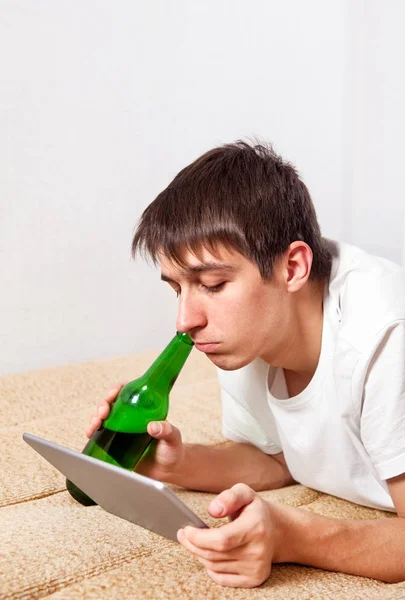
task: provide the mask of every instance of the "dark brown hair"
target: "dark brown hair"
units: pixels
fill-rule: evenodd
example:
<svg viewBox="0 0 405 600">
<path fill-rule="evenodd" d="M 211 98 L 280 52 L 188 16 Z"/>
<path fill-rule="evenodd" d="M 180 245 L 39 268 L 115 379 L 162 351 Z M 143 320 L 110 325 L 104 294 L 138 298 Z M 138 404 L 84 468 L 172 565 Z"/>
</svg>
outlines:
<svg viewBox="0 0 405 600">
<path fill-rule="evenodd" d="M 330 274 L 331 258 L 326 242 L 322 237 L 313 204 L 307 188 L 300 178 L 295 168 L 276 154 L 271 146 L 261 143 L 251 144 L 241 141 L 212 149 L 183 169 L 144 211 L 136 229 L 132 245 L 133 257 L 139 251 L 145 256 L 149 255 L 156 265 L 159 251 L 180 265 L 185 265 L 182 258 L 185 248 L 197 254 L 201 244 L 214 252 L 217 245 L 236 250 L 255 263 L 264 279 L 271 279 L 275 260 L 283 254 L 291 243 L 297 240 L 305 241 L 314 253 L 310 279 L 325 280 Z"/>
</svg>

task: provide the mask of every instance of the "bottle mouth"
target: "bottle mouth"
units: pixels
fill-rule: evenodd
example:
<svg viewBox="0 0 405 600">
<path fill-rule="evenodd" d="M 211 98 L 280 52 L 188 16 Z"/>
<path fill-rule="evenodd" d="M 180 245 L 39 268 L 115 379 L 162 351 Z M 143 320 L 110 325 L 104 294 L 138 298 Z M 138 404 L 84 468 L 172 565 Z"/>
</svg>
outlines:
<svg viewBox="0 0 405 600">
<path fill-rule="evenodd" d="M 195 344 L 187 333 L 182 333 L 177 331 L 176 334 L 179 339 L 184 343 L 188 344 L 188 345 L 192 346 Z"/>
</svg>

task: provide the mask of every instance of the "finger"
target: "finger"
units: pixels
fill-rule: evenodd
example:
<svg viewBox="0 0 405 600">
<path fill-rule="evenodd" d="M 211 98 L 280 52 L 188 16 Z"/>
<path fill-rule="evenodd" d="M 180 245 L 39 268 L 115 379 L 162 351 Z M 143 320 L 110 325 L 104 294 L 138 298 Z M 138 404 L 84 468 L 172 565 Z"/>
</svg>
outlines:
<svg viewBox="0 0 405 600">
<path fill-rule="evenodd" d="M 211 515 L 217 518 L 232 515 L 253 501 L 256 497 L 256 493 L 253 489 L 246 485 L 241 483 L 238 483 L 231 488 L 220 493 L 210 504 L 208 510 Z"/>
<path fill-rule="evenodd" d="M 89 438 L 91 438 L 95 431 L 100 427 L 102 423 L 101 419 L 95 416 L 93 416 L 91 420 L 90 425 L 85 432 L 86 436 Z"/>
<path fill-rule="evenodd" d="M 221 561 L 209 561 L 200 557 L 196 557 L 199 562 L 209 571 L 217 573 L 238 574 L 239 563 L 237 560 Z"/>
<path fill-rule="evenodd" d="M 199 562 L 207 569 L 207 572 L 212 579 L 221 585 L 228 585 L 232 587 L 253 587 L 247 584 L 247 580 L 245 576 L 240 574 L 240 562 L 236 559 L 230 557 L 230 553 L 223 554 L 217 553 L 213 553 L 219 560 L 210 560 L 201 556 L 204 552 L 192 545 L 182 534 L 183 530 L 179 530 L 177 536 L 181 544 L 194 555 Z M 241 584 L 246 581 L 245 585 Z"/>
<path fill-rule="evenodd" d="M 271 571 L 271 563 L 270 558 L 265 565 L 259 566 L 247 559 L 240 553 L 234 560 L 218 561 L 210 561 L 200 557 L 196 557 L 199 562 L 209 571 L 219 574 L 232 574 L 242 576 L 247 576 L 249 579 L 249 586 L 243 586 L 246 587 L 252 587 L 255 585 L 260 585 L 269 575 Z"/>
<path fill-rule="evenodd" d="M 91 418 L 90 427 L 94 430 L 98 429 L 101 425 L 101 421 L 100 417 L 95 416 Z"/>
<path fill-rule="evenodd" d="M 180 544 L 193 555 L 200 560 L 204 560 L 208 563 L 233 561 L 235 560 L 234 552 L 233 550 L 226 552 L 221 552 L 209 549 L 202 548 L 194 545 L 184 534 L 184 530 L 180 529 L 177 533 L 177 538 Z"/>
<path fill-rule="evenodd" d="M 97 417 L 102 420 L 106 419 L 109 414 L 111 410 L 111 407 L 108 401 L 104 401 L 99 404 L 97 411 Z"/>
<path fill-rule="evenodd" d="M 108 392 L 105 401 L 106 401 L 111 404 L 115 399 L 122 388 L 124 384 L 118 384 L 118 385 L 111 387 Z"/>
<path fill-rule="evenodd" d="M 148 424 L 147 430 L 149 434 L 153 437 L 160 440 L 165 440 L 167 443 L 176 445 L 181 442 L 181 434 L 178 428 L 174 427 L 172 424 L 167 421 L 153 421 Z"/>
<path fill-rule="evenodd" d="M 220 573 L 207 569 L 207 573 L 210 578 L 216 583 L 224 587 L 243 588 L 250 588 L 255 587 L 261 584 L 263 582 L 256 581 L 249 577 L 245 575 L 241 575 L 237 573 Z"/>
<path fill-rule="evenodd" d="M 244 524 L 240 525 L 240 521 L 236 520 L 217 528 L 211 528 L 207 529 L 197 528 L 190 526 L 186 526 L 183 530 L 183 534 L 192 544 L 200 549 L 210 550 L 222 553 L 228 553 L 242 545 L 246 542 L 246 537 L 249 532 Z"/>
</svg>

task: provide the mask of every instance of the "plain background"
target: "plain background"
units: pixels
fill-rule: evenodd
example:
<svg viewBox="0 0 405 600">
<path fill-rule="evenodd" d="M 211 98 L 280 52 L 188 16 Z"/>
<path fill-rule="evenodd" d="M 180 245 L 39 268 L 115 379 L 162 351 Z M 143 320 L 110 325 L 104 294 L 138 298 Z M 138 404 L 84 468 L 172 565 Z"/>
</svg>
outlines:
<svg viewBox="0 0 405 600">
<path fill-rule="evenodd" d="M 254 136 L 272 142 L 276 150 L 297 166 L 313 197 L 324 236 L 353 243 L 397 262 L 405 262 L 405 181 L 404 168 L 405 44 L 403 34 L 405 2 L 399 0 L 176 0 L 114 0 L 0 0 L 0 375 L 163 347 L 175 332 L 176 298 L 159 279 L 159 271 L 140 260 L 131 262 L 130 251 L 133 229 L 143 210 L 183 167 L 212 146 Z"/>
</svg>

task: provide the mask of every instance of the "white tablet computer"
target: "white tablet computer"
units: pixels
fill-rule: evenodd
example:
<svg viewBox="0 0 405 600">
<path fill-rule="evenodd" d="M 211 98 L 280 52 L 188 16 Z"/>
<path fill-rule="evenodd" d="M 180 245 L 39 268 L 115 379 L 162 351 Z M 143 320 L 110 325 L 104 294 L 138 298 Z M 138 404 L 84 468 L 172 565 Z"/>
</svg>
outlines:
<svg viewBox="0 0 405 600">
<path fill-rule="evenodd" d="M 143 527 L 172 540 L 177 541 L 176 533 L 179 529 L 189 525 L 202 528 L 208 527 L 171 489 L 162 483 L 123 468 L 115 466 L 44 439 L 24 432 L 23 439 L 66 477 L 102 508 L 111 513 Z"/>
</svg>

